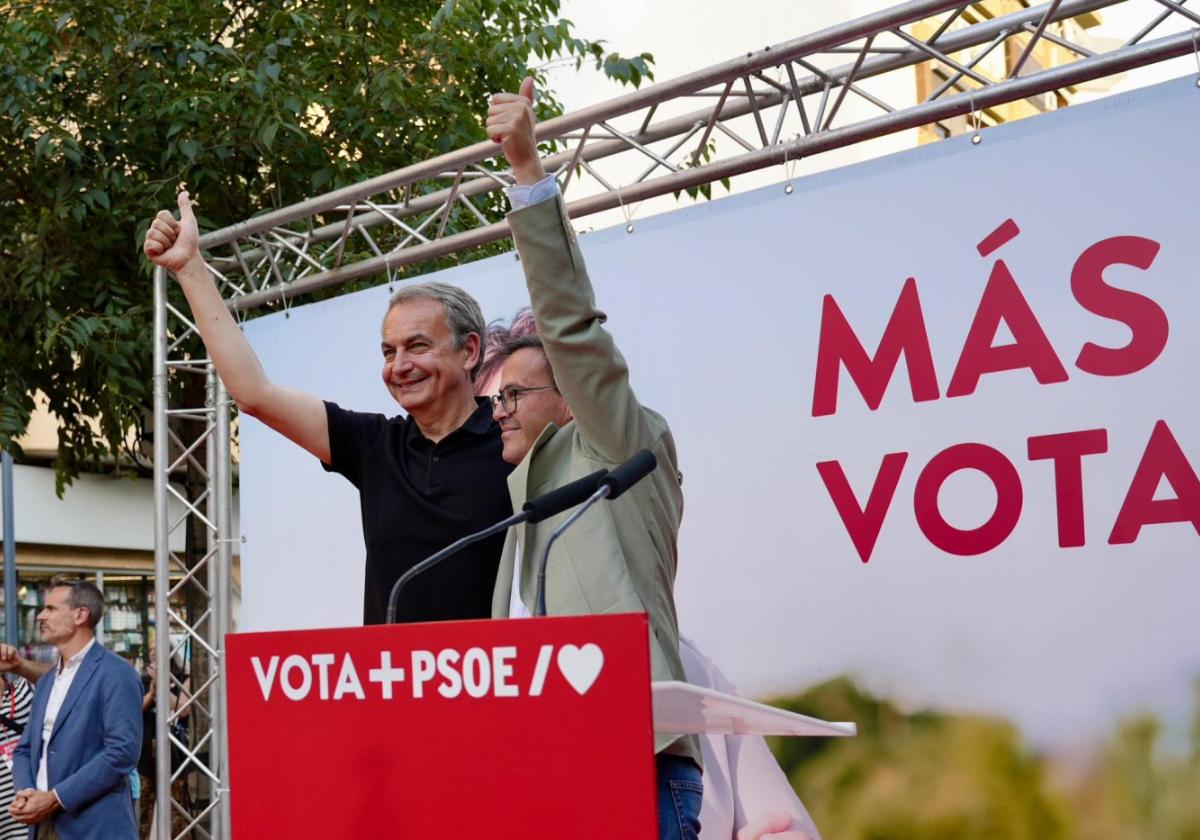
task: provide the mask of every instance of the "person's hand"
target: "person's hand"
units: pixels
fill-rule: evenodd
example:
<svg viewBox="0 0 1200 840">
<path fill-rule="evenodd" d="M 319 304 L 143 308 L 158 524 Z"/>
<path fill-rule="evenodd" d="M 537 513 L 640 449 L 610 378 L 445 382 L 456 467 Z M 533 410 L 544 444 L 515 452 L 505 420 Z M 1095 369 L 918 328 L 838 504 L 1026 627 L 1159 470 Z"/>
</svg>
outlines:
<svg viewBox="0 0 1200 840">
<path fill-rule="evenodd" d="M 0 643 L 0 672 L 11 672 L 16 670 L 21 664 L 21 658 L 16 648 L 12 645 L 5 643 Z"/>
<path fill-rule="evenodd" d="M 169 210 L 160 210 L 147 232 L 143 249 L 146 256 L 156 265 L 163 267 L 177 275 L 192 260 L 199 259 L 198 228 L 188 193 L 185 189 L 178 194 L 178 202 L 180 218 L 177 222 Z"/>
<path fill-rule="evenodd" d="M 771 812 L 750 821 L 737 832 L 736 840 L 813 840 L 806 832 L 788 830 L 792 823 L 792 816 L 785 812 Z"/>
<path fill-rule="evenodd" d="M 50 670 L 50 664 L 22 658 L 14 646 L 7 644 L 0 644 L 0 672 L 12 673 L 31 683 L 35 682 Z"/>
<path fill-rule="evenodd" d="M 489 138 L 500 145 L 503 153 L 509 163 L 518 184 L 533 184 L 543 179 L 545 174 L 537 148 L 535 133 L 536 120 L 533 113 L 534 80 L 528 77 L 523 80 L 518 94 L 502 93 L 493 95 L 490 102 L 486 127 Z"/>
<path fill-rule="evenodd" d="M 10 807 L 10 814 L 17 822 L 27 825 L 33 825 L 43 821 L 61 808 L 54 792 L 25 789 L 15 795 L 13 803 Z"/>
</svg>

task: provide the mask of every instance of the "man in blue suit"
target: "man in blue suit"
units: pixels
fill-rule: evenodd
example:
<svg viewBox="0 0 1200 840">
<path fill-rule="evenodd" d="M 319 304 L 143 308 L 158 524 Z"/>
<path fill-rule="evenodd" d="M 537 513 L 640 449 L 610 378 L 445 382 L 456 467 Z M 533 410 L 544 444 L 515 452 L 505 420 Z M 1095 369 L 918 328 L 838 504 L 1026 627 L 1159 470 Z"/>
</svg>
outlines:
<svg viewBox="0 0 1200 840">
<path fill-rule="evenodd" d="M 129 777 L 137 761 L 142 738 L 141 689 L 138 675 L 130 665 L 95 642 L 95 629 L 104 611 L 103 595 L 92 583 L 55 576 L 38 619 L 42 640 L 60 651 L 56 666 L 38 681 L 29 722 L 13 756 L 13 781 L 17 791 L 9 811 L 16 820 L 31 827 L 29 840 L 137 840 Z"/>
</svg>

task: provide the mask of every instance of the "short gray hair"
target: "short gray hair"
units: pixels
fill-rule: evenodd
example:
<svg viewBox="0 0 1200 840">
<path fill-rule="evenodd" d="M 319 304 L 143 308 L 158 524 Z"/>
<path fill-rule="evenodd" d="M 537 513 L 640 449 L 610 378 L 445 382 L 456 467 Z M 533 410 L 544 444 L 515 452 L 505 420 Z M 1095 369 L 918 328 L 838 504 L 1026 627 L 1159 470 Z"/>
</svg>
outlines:
<svg viewBox="0 0 1200 840">
<path fill-rule="evenodd" d="M 102 618 L 104 611 L 104 600 L 103 595 L 97 586 L 90 582 L 66 575 L 55 575 L 50 582 L 50 588 L 68 588 L 69 592 L 67 603 L 72 609 L 83 608 L 89 612 L 88 626 L 94 630 Z"/>
<path fill-rule="evenodd" d="M 484 348 L 483 344 L 486 333 L 486 324 L 479 304 L 469 293 L 453 285 L 430 281 L 402 287 L 391 296 L 386 314 L 399 305 L 416 300 L 424 299 L 438 301 L 443 307 L 447 327 L 453 338 L 455 349 L 461 349 L 466 345 L 468 336 L 473 333 L 479 337 L 480 343 L 479 357 L 471 373 L 471 380 L 474 381 L 483 365 Z"/>
</svg>

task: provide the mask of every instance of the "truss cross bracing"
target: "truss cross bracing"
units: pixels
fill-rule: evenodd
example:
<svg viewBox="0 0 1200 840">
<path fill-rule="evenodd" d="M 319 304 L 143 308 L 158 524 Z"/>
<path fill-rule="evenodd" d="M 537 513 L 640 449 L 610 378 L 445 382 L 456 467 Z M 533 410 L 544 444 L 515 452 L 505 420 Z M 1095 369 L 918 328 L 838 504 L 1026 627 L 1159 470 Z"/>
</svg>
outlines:
<svg viewBox="0 0 1200 840">
<path fill-rule="evenodd" d="M 547 121 L 539 127 L 539 137 L 559 149 L 548 161 L 559 172 L 570 214 L 576 218 L 657 196 L 679 192 L 889 134 L 976 114 L 982 123 L 990 110 L 1196 51 L 1194 30 L 1152 39 L 1172 19 L 1194 26 L 1200 15 L 1174 0 L 1156 0 L 1145 26 L 1108 50 L 1087 38 L 1085 26 L 1106 8 L 1130 5 L 1113 0 L 1057 0 L 990 19 L 958 0 L 916 0 Z M 304 293 L 464 251 L 509 235 L 491 195 L 508 183 L 494 144 L 483 142 L 212 232 L 201 238 L 213 272 L 234 308 L 243 310 L 291 300 Z M 880 91 L 901 73 L 911 91 L 914 68 L 928 67 L 939 84 L 918 102 L 888 102 Z M 1057 47 L 1056 65 L 1043 70 L 1031 59 L 1040 44 Z M 1012 54 L 1000 74 L 982 69 L 990 57 Z M 635 176 L 620 176 L 637 160 Z"/>
<path fill-rule="evenodd" d="M 571 216 L 577 218 L 761 170 L 905 130 L 934 126 L 942 137 L 1003 119 L 1002 109 L 1017 102 L 1056 108 L 1078 85 L 1200 51 L 1200 15 L 1181 0 L 1057 0 L 1030 7 L 1014 2 L 965 3 L 960 0 L 914 0 L 546 121 L 539 126 L 539 139 L 555 147 L 548 166 L 557 170 Z M 463 252 L 508 236 L 496 192 L 510 182 L 494 145 L 486 141 L 249 219 L 201 237 L 210 269 L 234 311 L 290 302 L 300 295 L 374 275 L 392 276 L 404 267 Z M 170 376 L 210 376 L 208 360 L 186 358 L 182 349 L 194 325 L 166 303 L 165 276 L 156 274 L 156 429 L 165 429 L 173 416 L 203 425 L 216 459 L 206 469 L 210 490 L 187 508 L 208 529 L 209 551 L 199 567 L 185 568 L 167 548 L 166 477 L 171 466 L 194 456 L 164 435 L 156 435 L 156 485 L 158 489 L 158 622 L 209 652 L 215 664 L 203 708 L 213 732 L 198 733 L 190 759 L 211 782 L 210 813 L 188 813 L 191 820 L 219 837 L 227 833 L 220 672 L 223 631 L 228 627 L 229 485 L 228 401 L 214 376 L 205 406 L 171 406 L 167 396 Z M 1120 41 L 1090 39 L 1086 31 L 1107 9 L 1145 9 L 1145 21 Z M 185 577 L 203 585 L 208 604 L 191 623 L 167 610 L 168 589 Z M 893 91 L 917 88 L 920 96 L 897 99 Z M 988 11 L 1002 5 L 1017 10 L 997 17 Z M 1041 50 L 1054 50 L 1052 63 L 1037 60 Z M 160 766 L 160 802 L 169 771 Z M 159 646 L 160 674 L 167 648 Z M 170 836 L 160 816 L 160 836 Z M 160 686 L 160 709 L 168 699 Z M 927 84 L 913 84 L 921 72 Z"/>
</svg>

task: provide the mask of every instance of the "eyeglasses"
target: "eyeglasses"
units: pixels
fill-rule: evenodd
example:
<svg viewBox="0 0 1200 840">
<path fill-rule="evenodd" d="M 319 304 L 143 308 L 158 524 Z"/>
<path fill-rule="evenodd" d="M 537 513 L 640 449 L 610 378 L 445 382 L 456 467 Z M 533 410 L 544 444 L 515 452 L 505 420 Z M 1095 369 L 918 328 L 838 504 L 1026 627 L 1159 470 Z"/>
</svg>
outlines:
<svg viewBox="0 0 1200 840">
<path fill-rule="evenodd" d="M 490 397 L 493 407 L 503 405 L 504 410 L 510 414 L 516 411 L 517 407 L 518 395 L 526 393 L 547 390 L 556 390 L 554 385 L 548 386 L 524 387 L 510 386 L 501 390 L 499 394 Z"/>
</svg>

